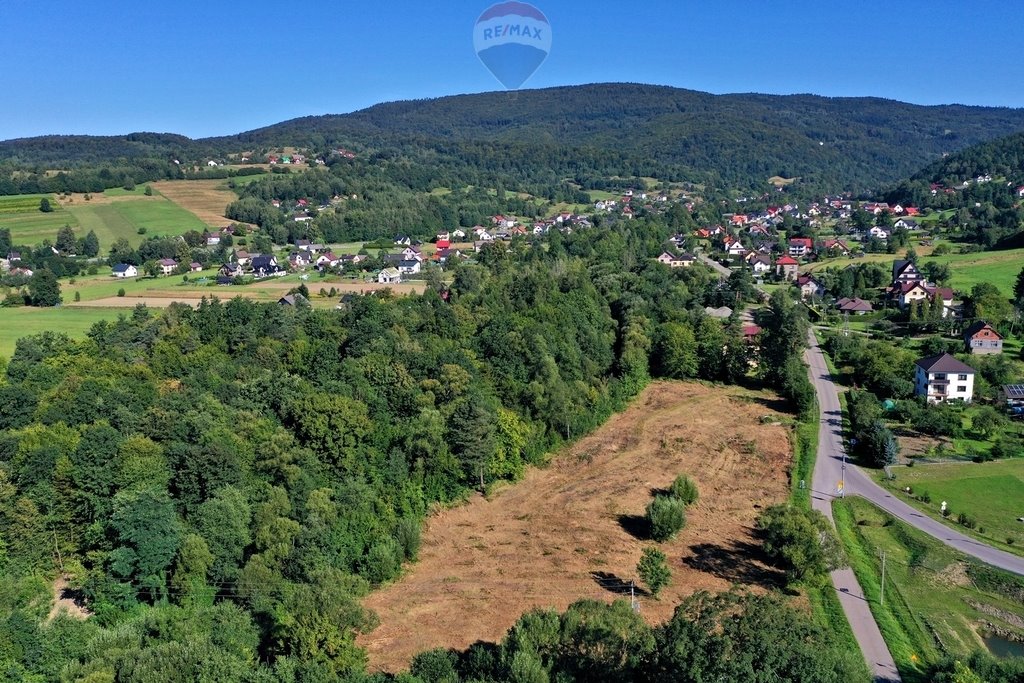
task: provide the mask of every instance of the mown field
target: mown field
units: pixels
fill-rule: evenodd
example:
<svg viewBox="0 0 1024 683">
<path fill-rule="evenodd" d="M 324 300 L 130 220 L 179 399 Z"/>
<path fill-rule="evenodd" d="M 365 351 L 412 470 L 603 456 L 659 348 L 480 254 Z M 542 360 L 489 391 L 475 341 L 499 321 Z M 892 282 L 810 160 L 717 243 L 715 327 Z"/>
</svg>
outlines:
<svg viewBox="0 0 1024 683">
<path fill-rule="evenodd" d="M 13 241 L 17 244 L 35 245 L 46 239 L 54 240 L 60 228 L 66 225 L 78 228 L 78 219 L 59 205 L 53 195 L 38 194 L 36 195 L 17 195 L 0 197 L 0 228 L 6 228 L 11 230 Z M 53 212 L 45 213 L 39 210 L 41 198 L 49 198 Z"/>
<path fill-rule="evenodd" d="M 934 464 L 918 464 L 913 467 L 894 467 L 895 480 L 881 482 L 887 486 L 900 491 L 910 485 L 914 497 L 901 495 L 902 499 L 937 519 L 942 519 L 938 509 L 942 501 L 946 501 L 952 518 L 963 512 L 976 522 L 978 528 L 971 530 L 957 524 L 957 530 L 974 535 L 993 545 L 1014 553 L 1024 555 L 1024 523 L 1017 520 L 1024 515 L 1024 458 L 980 463 L 969 462 Z M 929 504 L 918 499 L 925 494 L 932 500 Z"/>
<path fill-rule="evenodd" d="M 0 357 L 10 358 L 14 351 L 17 340 L 22 337 L 47 331 L 60 332 L 76 339 L 83 339 L 94 323 L 100 320 L 116 320 L 117 316 L 127 314 L 125 310 L 60 306 L 62 307 L 44 309 L 23 307 L 13 308 L 0 308 Z"/>
<path fill-rule="evenodd" d="M 1024 638 L 1024 609 L 1020 597 L 1024 592 L 1024 579 L 974 561 L 889 516 L 863 499 L 849 498 L 835 502 L 834 515 L 844 547 L 889 648 L 905 681 L 924 683 L 923 670 L 946 655 L 960 656 L 986 647 L 983 638 L 996 631 Z M 881 568 L 883 552 L 886 566 L 883 605 L 882 600 Z"/>
</svg>

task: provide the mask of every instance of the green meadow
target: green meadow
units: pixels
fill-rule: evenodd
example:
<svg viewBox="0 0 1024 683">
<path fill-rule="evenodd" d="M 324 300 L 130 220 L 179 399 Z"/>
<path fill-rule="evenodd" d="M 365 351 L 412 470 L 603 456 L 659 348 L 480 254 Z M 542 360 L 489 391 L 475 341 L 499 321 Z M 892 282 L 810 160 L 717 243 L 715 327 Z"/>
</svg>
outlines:
<svg viewBox="0 0 1024 683">
<path fill-rule="evenodd" d="M 17 244 L 37 245 L 46 239 L 54 240 L 60 228 L 70 224 L 74 229 L 78 227 L 77 218 L 58 204 L 53 195 L 39 194 L 37 195 L 17 195 L 0 197 L 0 228 L 6 228 L 11 230 L 13 241 Z M 53 211 L 46 213 L 40 211 L 39 207 L 41 198 L 49 198 Z"/>
<path fill-rule="evenodd" d="M 27 307 L 0 308 L 0 357 L 10 358 L 15 348 L 16 341 L 22 337 L 47 331 L 60 332 L 76 339 L 83 339 L 94 323 L 101 320 L 116 320 L 118 316 L 127 314 L 124 309 L 108 308 L 83 308 L 63 306 L 43 309 Z"/>
<path fill-rule="evenodd" d="M 971 530 L 956 524 L 957 529 L 1011 552 L 1024 555 L 1024 523 L 1017 520 L 1024 515 L 1024 458 L 981 463 L 966 462 L 935 464 L 918 464 L 913 467 L 893 467 L 896 480 L 880 482 L 899 491 L 910 485 L 914 498 L 901 494 L 901 499 L 940 520 L 939 507 L 942 501 L 946 501 L 953 520 L 962 512 L 976 522 L 978 528 Z M 930 498 L 930 503 L 921 502 L 920 497 Z"/>
</svg>

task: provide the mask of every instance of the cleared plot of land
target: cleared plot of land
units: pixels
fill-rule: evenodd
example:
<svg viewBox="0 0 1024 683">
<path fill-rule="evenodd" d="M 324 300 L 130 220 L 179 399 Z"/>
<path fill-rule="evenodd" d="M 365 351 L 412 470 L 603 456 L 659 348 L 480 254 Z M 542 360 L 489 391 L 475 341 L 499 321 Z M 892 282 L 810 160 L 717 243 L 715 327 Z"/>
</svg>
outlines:
<svg viewBox="0 0 1024 683">
<path fill-rule="evenodd" d="M 701 589 L 724 590 L 734 583 L 756 586 L 776 586 L 780 575 L 765 566 L 751 528 L 759 508 L 786 499 L 790 447 L 786 428 L 776 422 L 771 397 L 734 388 L 663 382 L 653 384 L 623 413 L 612 417 L 606 425 L 555 457 L 546 469 L 530 469 L 522 482 L 458 508 L 441 512 L 428 519 L 419 560 L 400 581 L 370 595 L 364 603 L 380 615 L 381 626 L 359 640 L 368 650 L 373 669 L 395 670 L 407 666 L 413 654 L 434 647 L 465 647 L 479 639 L 497 641 L 524 611 L 537 607 L 564 608 L 581 597 L 609 600 L 629 594 L 629 583 L 646 542 L 634 536 L 653 491 L 667 487 L 678 473 L 690 473 L 700 489 L 700 501 L 688 511 L 688 527 L 674 540 L 662 545 L 675 576 L 658 601 L 642 597 L 642 614 L 653 623 L 666 620 L 682 597 Z"/>
<path fill-rule="evenodd" d="M 978 536 L 989 543 L 1018 554 L 1024 554 L 1024 522 L 1016 521 L 1024 515 L 1024 458 L 982 463 L 970 463 L 918 464 L 913 467 L 892 467 L 896 480 L 882 482 L 890 487 L 901 490 L 910 485 L 914 498 L 904 495 L 900 497 L 939 520 L 939 507 L 942 501 L 946 501 L 954 519 L 961 512 L 977 522 L 978 528 L 973 531 L 958 525 L 959 530 Z M 930 504 L 917 499 L 926 493 L 931 498 Z"/>
<path fill-rule="evenodd" d="M 124 238 L 134 245 L 141 243 L 145 238 L 155 236 L 177 236 L 192 230 L 204 231 L 207 227 L 195 215 L 163 197 L 141 197 L 126 196 L 107 203 L 82 202 L 66 205 L 69 212 L 77 218 L 83 232 L 94 229 L 100 241 L 101 253 L 105 253 L 116 239 Z M 139 235 L 139 228 L 145 228 L 145 235 Z"/>
<path fill-rule="evenodd" d="M 226 180 L 180 180 L 178 181 L 162 181 L 153 183 L 153 188 L 175 203 L 198 217 L 207 227 L 222 227 L 233 222 L 223 215 L 227 206 L 239 197 L 226 187 Z M 254 178 L 260 178 L 266 176 L 250 176 Z M 236 183 L 241 179 L 235 179 Z"/>
</svg>

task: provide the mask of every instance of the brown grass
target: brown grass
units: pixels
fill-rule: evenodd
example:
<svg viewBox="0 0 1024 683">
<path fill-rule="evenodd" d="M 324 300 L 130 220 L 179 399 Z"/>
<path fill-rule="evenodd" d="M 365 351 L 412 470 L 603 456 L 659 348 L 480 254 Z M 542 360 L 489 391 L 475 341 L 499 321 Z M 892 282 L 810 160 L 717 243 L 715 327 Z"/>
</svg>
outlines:
<svg viewBox="0 0 1024 683">
<path fill-rule="evenodd" d="M 642 613 L 652 624 L 667 619 L 680 599 L 700 589 L 720 591 L 735 583 L 758 587 L 777 586 L 782 577 L 763 564 L 751 527 L 760 507 L 785 500 L 790 448 L 786 428 L 760 420 L 765 415 L 776 415 L 771 398 L 737 389 L 664 382 L 651 385 L 631 406 L 593 434 L 556 456 L 546 469 L 531 469 L 520 483 L 505 488 L 486 500 L 479 496 L 466 505 L 434 514 L 426 523 L 420 559 L 401 580 L 368 596 L 365 604 L 380 615 L 380 627 L 360 639 L 375 670 L 395 671 L 407 666 L 413 654 L 434 647 L 464 648 L 478 639 L 498 641 L 523 612 L 539 606 L 561 610 L 582 597 L 609 601 L 626 593 L 643 548 L 650 543 L 633 535 L 653 492 L 668 486 L 678 473 L 689 473 L 699 485 L 700 501 L 688 511 L 688 526 L 676 539 L 661 546 L 669 558 L 673 579 L 658 600 L 642 596 Z"/>
<path fill-rule="evenodd" d="M 151 184 L 154 189 L 170 200 L 194 214 L 211 227 L 222 227 L 236 221 L 232 221 L 223 215 L 227 206 L 238 198 L 236 194 L 225 187 L 226 180 L 185 180 L 159 181 Z"/>
<path fill-rule="evenodd" d="M 196 307 L 201 303 L 202 298 L 227 300 L 239 297 L 261 301 L 276 301 L 287 292 L 297 286 L 294 282 L 282 282 L 266 281 L 251 288 L 231 286 L 174 291 L 157 289 L 141 295 L 119 297 L 112 296 L 67 304 L 72 307 L 133 308 L 140 303 L 152 308 L 165 308 L 176 302 Z M 326 299 L 319 297 L 318 292 L 321 287 L 328 290 L 333 287 L 337 292 L 365 294 L 389 289 L 397 296 L 422 293 L 426 288 L 426 282 L 392 284 L 317 282 L 322 287 L 309 286 L 312 306 L 319 308 L 333 306 L 339 302 L 339 296 Z"/>
</svg>

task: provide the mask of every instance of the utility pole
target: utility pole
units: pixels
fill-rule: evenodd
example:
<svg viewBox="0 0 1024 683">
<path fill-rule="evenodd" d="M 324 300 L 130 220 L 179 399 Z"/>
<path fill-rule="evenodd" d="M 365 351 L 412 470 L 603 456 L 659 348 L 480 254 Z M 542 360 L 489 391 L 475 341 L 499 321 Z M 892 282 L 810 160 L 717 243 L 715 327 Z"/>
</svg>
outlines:
<svg viewBox="0 0 1024 683">
<path fill-rule="evenodd" d="M 630 584 L 631 605 L 633 612 L 639 613 L 640 609 L 635 594 L 635 585 L 634 580 L 631 579 Z"/>
<path fill-rule="evenodd" d="M 886 554 L 884 550 L 881 551 L 882 559 L 881 584 L 880 602 L 881 606 L 884 606 L 884 592 L 885 580 L 886 558 Z"/>
</svg>

